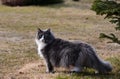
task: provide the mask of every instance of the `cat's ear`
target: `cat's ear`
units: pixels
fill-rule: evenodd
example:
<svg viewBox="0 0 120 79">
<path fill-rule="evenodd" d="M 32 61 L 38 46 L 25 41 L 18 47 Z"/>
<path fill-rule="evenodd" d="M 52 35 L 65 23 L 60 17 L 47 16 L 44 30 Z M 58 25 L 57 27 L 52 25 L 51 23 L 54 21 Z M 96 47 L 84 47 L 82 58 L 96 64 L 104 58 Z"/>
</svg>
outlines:
<svg viewBox="0 0 120 79">
<path fill-rule="evenodd" d="M 38 32 L 42 33 L 43 31 L 39 28 L 38 27 Z"/>
<path fill-rule="evenodd" d="M 47 32 L 51 32 L 51 31 L 50 27 L 48 30 L 47 28 Z"/>
</svg>

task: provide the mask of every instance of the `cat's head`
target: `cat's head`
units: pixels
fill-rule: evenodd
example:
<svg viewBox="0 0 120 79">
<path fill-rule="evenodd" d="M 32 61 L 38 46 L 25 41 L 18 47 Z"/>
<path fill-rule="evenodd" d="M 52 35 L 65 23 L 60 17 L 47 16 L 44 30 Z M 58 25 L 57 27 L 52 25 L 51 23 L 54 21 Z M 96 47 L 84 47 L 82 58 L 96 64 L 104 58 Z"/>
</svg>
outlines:
<svg viewBox="0 0 120 79">
<path fill-rule="evenodd" d="M 37 34 L 36 35 L 36 39 L 38 43 L 42 43 L 49 44 L 53 42 L 55 38 L 50 29 L 46 30 L 42 30 L 38 28 Z"/>
</svg>

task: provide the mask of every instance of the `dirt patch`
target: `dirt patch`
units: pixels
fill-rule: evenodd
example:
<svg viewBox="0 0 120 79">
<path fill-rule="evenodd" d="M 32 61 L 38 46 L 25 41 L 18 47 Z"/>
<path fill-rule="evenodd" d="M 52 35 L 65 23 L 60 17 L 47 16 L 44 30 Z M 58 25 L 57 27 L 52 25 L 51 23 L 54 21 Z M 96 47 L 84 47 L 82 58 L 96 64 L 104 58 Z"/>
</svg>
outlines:
<svg viewBox="0 0 120 79">
<path fill-rule="evenodd" d="M 19 78 L 22 79 L 49 79 L 47 78 L 51 79 L 55 78 L 59 73 L 53 73 L 55 74 L 50 73 L 46 73 L 45 70 L 45 65 L 44 65 L 42 60 L 41 59 L 39 63 L 39 61 L 26 64 L 15 72 L 14 74 L 10 74 L 7 76 L 4 77 L 19 79 Z"/>
<path fill-rule="evenodd" d="M 30 70 L 34 68 L 38 68 L 41 64 L 38 62 L 34 63 L 31 63 L 25 64 L 22 68 L 17 71 L 19 74 L 23 74 L 28 72 Z"/>
</svg>

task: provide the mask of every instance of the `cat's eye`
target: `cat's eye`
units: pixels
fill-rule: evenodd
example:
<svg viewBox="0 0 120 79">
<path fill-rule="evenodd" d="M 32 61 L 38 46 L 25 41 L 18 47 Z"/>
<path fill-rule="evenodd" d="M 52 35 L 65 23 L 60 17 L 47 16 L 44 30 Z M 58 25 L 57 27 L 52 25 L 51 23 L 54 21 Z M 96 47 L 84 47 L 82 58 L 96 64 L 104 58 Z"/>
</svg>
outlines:
<svg viewBox="0 0 120 79">
<path fill-rule="evenodd" d="M 42 34 L 40 34 L 39 36 L 38 34 L 38 39 L 42 38 Z"/>
</svg>

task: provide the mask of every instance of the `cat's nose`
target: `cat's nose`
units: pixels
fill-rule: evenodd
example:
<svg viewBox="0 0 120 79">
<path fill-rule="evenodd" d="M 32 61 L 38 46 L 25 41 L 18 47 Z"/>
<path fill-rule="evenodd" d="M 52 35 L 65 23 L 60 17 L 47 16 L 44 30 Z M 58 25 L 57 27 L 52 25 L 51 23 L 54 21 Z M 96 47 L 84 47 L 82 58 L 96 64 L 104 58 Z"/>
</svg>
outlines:
<svg viewBox="0 0 120 79">
<path fill-rule="evenodd" d="M 43 38 L 42 41 L 43 42 L 45 43 L 45 40 Z"/>
</svg>

